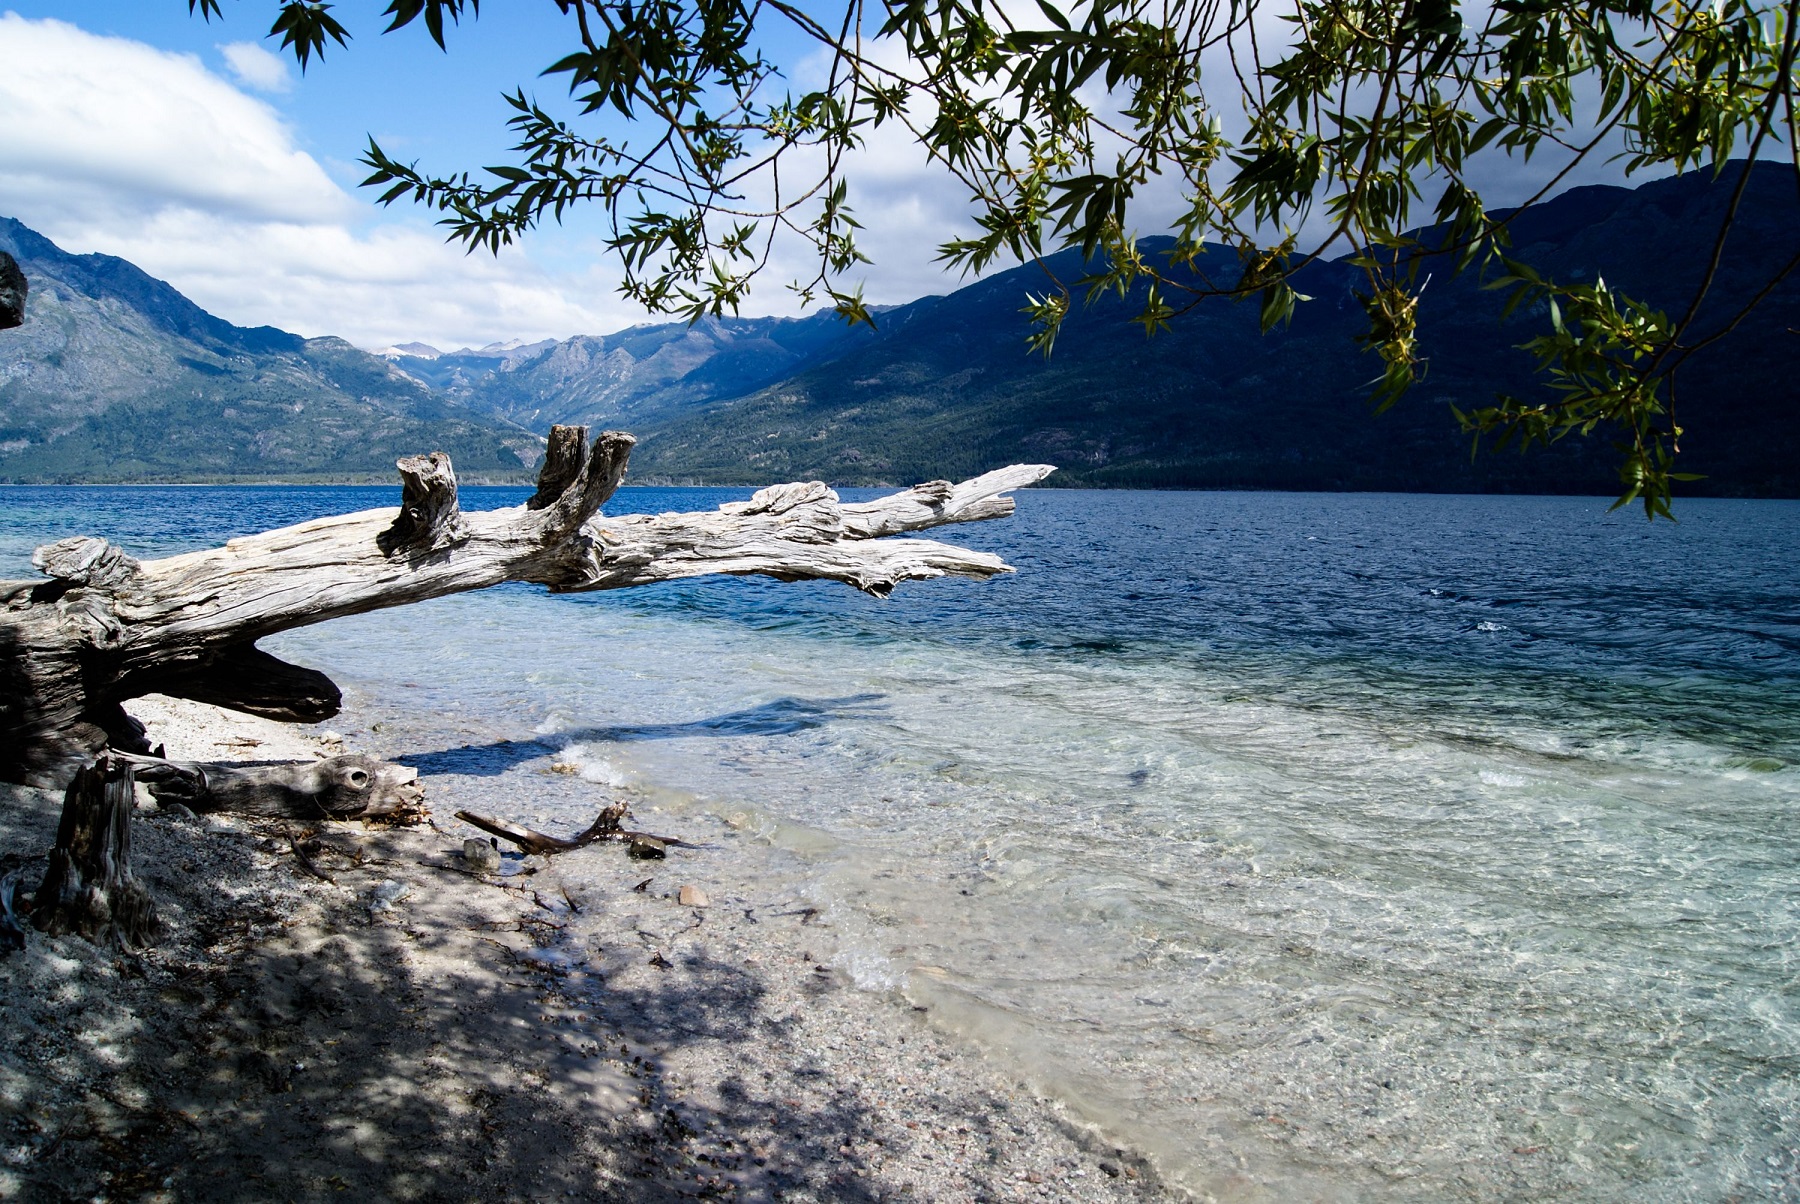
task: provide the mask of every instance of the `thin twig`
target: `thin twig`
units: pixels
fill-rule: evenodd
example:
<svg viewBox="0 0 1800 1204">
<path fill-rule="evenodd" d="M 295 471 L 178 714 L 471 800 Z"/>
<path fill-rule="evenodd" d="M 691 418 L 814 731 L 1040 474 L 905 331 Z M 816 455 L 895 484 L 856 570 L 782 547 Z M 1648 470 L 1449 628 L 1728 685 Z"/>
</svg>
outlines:
<svg viewBox="0 0 1800 1204">
<path fill-rule="evenodd" d="M 310 874 L 328 883 L 335 884 L 335 879 L 324 872 L 302 848 L 289 825 L 283 822 L 282 831 L 300 865 Z"/>
</svg>

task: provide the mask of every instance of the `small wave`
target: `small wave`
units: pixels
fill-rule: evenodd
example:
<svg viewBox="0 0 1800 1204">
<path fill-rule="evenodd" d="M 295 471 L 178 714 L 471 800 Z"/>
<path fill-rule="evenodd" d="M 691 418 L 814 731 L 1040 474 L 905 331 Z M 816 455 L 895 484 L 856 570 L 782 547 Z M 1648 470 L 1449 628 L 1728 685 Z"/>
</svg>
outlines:
<svg viewBox="0 0 1800 1204">
<path fill-rule="evenodd" d="M 848 975 L 857 990 L 879 992 L 897 990 L 905 984 L 905 977 L 886 955 L 867 950 L 856 949 L 847 951 L 836 959 L 837 965 Z"/>
<path fill-rule="evenodd" d="M 580 743 L 572 743 L 563 748 L 560 755 L 564 762 L 577 766 L 581 780 L 620 789 L 630 783 L 631 775 L 617 767 L 603 755 L 594 752 L 590 746 Z"/>
</svg>

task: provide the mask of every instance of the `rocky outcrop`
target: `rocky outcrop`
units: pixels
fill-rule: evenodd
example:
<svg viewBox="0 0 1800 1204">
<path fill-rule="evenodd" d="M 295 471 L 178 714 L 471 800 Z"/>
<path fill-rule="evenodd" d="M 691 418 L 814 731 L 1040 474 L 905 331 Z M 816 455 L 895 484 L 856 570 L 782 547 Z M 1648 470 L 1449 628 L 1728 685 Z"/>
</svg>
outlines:
<svg viewBox="0 0 1800 1204">
<path fill-rule="evenodd" d="M 21 326 L 24 321 L 28 283 L 24 274 L 13 257 L 4 251 L 0 251 L 0 330 Z"/>
</svg>

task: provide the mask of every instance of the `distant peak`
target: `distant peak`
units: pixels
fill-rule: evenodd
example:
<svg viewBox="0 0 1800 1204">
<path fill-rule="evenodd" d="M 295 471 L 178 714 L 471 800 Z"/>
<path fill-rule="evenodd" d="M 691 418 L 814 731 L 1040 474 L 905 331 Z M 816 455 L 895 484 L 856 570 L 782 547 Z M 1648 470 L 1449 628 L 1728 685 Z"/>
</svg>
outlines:
<svg viewBox="0 0 1800 1204">
<path fill-rule="evenodd" d="M 377 350 L 373 353 L 391 360 L 402 358 L 418 358 L 431 360 L 439 358 L 444 354 L 439 349 L 421 342 L 409 342 L 386 347 Z"/>
</svg>

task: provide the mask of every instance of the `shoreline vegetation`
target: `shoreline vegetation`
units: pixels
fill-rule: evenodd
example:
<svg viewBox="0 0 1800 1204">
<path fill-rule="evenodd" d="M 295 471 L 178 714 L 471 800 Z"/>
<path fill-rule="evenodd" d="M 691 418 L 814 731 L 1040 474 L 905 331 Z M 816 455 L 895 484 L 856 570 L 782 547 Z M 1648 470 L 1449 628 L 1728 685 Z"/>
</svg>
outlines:
<svg viewBox="0 0 1800 1204">
<path fill-rule="evenodd" d="M 681 834 L 701 848 L 672 848 L 666 861 L 634 861 L 615 843 L 544 859 L 502 850 L 499 872 L 484 872 L 461 854 L 470 829 L 441 797 L 425 826 L 395 829 L 190 814 L 140 803 L 133 867 L 155 896 L 170 931 L 157 947 L 129 954 L 31 932 L 26 950 L 0 960 L 0 1113 L 7 1120 L 0 1198 L 141 1200 L 937 1200 L 1175 1200 L 1143 1159 L 1110 1145 L 933 1024 L 898 992 L 857 990 L 839 964 L 831 923 L 780 882 L 759 881 L 738 866 L 727 822 L 689 814 Z M 345 751 L 338 737 L 154 695 L 129 705 L 174 758 L 220 760 L 309 759 Z M 54 832 L 61 799 L 50 792 L 0 785 L 0 865 L 33 886 Z M 564 875 L 565 858 L 582 860 L 577 882 Z"/>
</svg>

